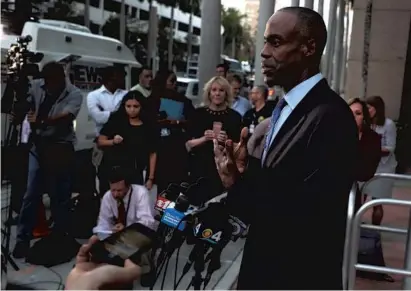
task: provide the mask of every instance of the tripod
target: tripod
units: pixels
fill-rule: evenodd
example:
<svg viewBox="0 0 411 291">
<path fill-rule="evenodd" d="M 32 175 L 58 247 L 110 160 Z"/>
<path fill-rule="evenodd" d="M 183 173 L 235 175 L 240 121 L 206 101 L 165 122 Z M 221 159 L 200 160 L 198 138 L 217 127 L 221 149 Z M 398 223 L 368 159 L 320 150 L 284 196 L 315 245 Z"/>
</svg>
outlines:
<svg viewBox="0 0 411 291">
<path fill-rule="evenodd" d="M 4 227 L 1 231 L 3 236 L 2 241 L 1 247 L 1 251 L 5 258 L 6 262 L 7 262 L 12 266 L 15 271 L 19 271 L 20 270 L 16 263 L 10 255 L 10 250 L 11 228 L 12 213 L 11 204 L 11 199 L 12 201 L 11 191 L 8 191 L 9 195 L 8 203 L 6 207 L 6 223 L 3 223 Z"/>
</svg>

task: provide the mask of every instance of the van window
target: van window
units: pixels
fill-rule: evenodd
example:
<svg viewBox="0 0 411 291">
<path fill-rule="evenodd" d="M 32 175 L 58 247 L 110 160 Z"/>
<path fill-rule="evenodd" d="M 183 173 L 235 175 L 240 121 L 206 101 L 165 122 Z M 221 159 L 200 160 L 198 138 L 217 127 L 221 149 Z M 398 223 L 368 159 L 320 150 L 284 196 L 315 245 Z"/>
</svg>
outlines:
<svg viewBox="0 0 411 291">
<path fill-rule="evenodd" d="M 237 61 L 238 62 L 232 61 L 228 61 L 229 65 L 229 69 L 232 71 L 241 71 L 242 69 L 242 68 L 241 64 Z"/>
<path fill-rule="evenodd" d="M 198 83 L 195 83 L 193 86 L 193 92 L 192 92 L 194 96 L 198 96 L 199 87 Z"/>
<path fill-rule="evenodd" d="M 179 93 L 184 95 L 184 96 L 186 95 L 186 91 L 188 86 L 188 83 L 181 82 L 177 82 L 177 90 Z"/>
</svg>

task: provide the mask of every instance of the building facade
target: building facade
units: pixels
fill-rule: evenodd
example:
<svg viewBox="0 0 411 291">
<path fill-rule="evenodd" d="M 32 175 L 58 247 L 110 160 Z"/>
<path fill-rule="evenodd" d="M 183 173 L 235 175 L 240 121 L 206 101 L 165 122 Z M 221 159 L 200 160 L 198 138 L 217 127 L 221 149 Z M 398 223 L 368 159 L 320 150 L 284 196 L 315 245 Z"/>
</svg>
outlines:
<svg viewBox="0 0 411 291">
<path fill-rule="evenodd" d="M 245 0 L 245 13 L 246 17 L 245 21 L 250 27 L 250 31 L 252 36 L 255 37 L 257 32 L 258 24 L 259 11 L 260 1 L 258 0 Z"/>
<path fill-rule="evenodd" d="M 90 21 L 97 27 L 91 27 L 92 32 L 99 31 L 99 27 L 103 25 L 112 15 L 120 14 L 121 8 L 121 0 L 90 0 L 90 7 L 89 11 L 90 15 Z M 142 1 L 138 0 L 125 0 L 125 8 L 128 25 L 138 29 L 142 33 L 148 33 L 149 7 L 149 2 L 146 0 Z M 175 30 L 174 39 L 186 44 L 188 35 L 190 14 L 182 12 L 177 7 L 174 12 L 174 26 Z M 201 18 L 193 14 L 192 20 L 193 32 L 192 45 L 199 46 L 201 41 L 200 39 L 201 31 Z M 157 14 L 159 18 L 170 22 L 172 8 L 157 3 L 154 0 L 152 5 L 157 7 Z M 76 9 L 80 11 L 84 11 L 84 0 L 76 0 L 75 3 Z"/>
<path fill-rule="evenodd" d="M 397 147 L 403 147 L 405 152 L 408 165 L 411 165 L 411 58 L 411 0 L 374 0 L 372 10 L 368 73 L 367 96 L 377 95 L 382 97 L 386 104 L 386 113 L 389 118 L 398 121 L 398 134 L 402 142 L 397 143 Z M 366 12 L 367 0 L 354 0 L 354 6 L 353 21 L 349 54 L 348 59 L 347 78 L 345 86 L 345 98 L 361 96 L 362 92 L 362 69 L 364 34 L 364 23 Z"/>
</svg>

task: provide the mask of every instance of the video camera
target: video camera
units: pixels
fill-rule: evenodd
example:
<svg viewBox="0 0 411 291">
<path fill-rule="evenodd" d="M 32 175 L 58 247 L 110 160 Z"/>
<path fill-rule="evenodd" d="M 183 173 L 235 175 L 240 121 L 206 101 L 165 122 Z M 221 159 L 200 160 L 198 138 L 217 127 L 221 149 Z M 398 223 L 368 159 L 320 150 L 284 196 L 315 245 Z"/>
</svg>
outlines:
<svg viewBox="0 0 411 291">
<path fill-rule="evenodd" d="M 204 189 L 207 184 L 203 179 L 193 184 L 184 183 L 180 185 L 171 185 L 162 193 L 158 196 L 155 207 L 156 210 L 160 211 L 161 218 L 160 219 L 159 236 L 162 241 L 159 247 L 160 253 L 157 259 L 157 268 L 156 277 L 151 287 L 153 288 L 157 279 L 160 275 L 163 268 L 167 269 L 168 261 L 175 250 L 180 249 L 184 242 L 190 245 L 194 245 L 178 283 L 176 277 L 177 272 L 175 270 L 174 289 L 176 289 L 184 276 L 188 273 L 192 265 L 194 265 L 195 274 L 189 287 L 193 285 L 195 289 L 199 289 L 202 283 L 206 286 L 210 279 L 212 273 L 221 267 L 220 259 L 221 253 L 224 248 L 231 240 L 235 241 L 246 233 L 248 227 L 238 218 L 230 215 L 226 206 L 226 201 L 227 193 L 220 194 L 206 201 L 201 198 L 210 197 L 209 193 L 205 195 L 200 194 Z M 203 279 L 201 274 L 208 262 L 207 275 Z M 161 288 L 163 288 L 166 274 L 165 270 Z"/>
<path fill-rule="evenodd" d="M 32 41 L 32 37 L 29 35 L 25 36 L 19 37 L 18 36 L 16 44 L 12 44 L 7 53 L 6 58 L 7 74 L 11 75 L 14 74 L 18 74 L 23 71 L 27 76 L 35 75 L 39 72 L 37 63 L 41 62 L 44 56 L 42 53 L 35 53 L 29 50 L 28 47 L 29 43 Z"/>
</svg>

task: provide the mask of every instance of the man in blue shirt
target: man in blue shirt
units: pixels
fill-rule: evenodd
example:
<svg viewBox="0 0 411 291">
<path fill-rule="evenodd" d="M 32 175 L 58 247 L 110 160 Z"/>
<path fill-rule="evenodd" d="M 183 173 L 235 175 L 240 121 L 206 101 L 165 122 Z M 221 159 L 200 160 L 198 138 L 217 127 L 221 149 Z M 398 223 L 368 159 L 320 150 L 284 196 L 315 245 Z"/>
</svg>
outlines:
<svg viewBox="0 0 411 291">
<path fill-rule="evenodd" d="M 237 75 L 233 75 L 231 80 L 230 83 L 232 87 L 233 91 L 234 98 L 232 106 L 232 109 L 236 111 L 242 116 L 250 109 L 251 109 L 251 105 L 248 99 L 245 98 L 239 95 L 240 91 L 242 87 L 242 82 L 241 77 Z"/>
</svg>

